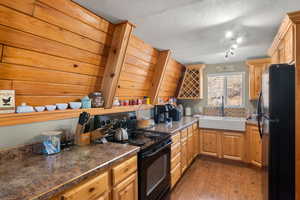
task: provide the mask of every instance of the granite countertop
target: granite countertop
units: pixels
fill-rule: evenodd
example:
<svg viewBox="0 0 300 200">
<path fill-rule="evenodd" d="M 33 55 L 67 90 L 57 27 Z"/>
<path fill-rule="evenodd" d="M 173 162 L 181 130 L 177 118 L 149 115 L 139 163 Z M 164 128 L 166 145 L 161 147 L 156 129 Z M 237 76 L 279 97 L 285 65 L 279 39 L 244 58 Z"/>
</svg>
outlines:
<svg viewBox="0 0 300 200">
<path fill-rule="evenodd" d="M 181 120 L 176 122 L 172 122 L 172 125 L 168 125 L 161 123 L 162 124 L 157 124 L 153 127 L 148 129 L 147 130 L 159 132 L 168 133 L 173 134 L 191 125 L 196 122 L 198 122 L 198 119 L 193 117 L 185 117 L 187 116 L 183 117 L 182 118 Z"/>
<path fill-rule="evenodd" d="M 0 165 L 0 200 L 17 200 L 40 199 L 48 199 L 69 188 L 77 184 L 81 181 L 89 177 L 94 175 L 110 166 L 117 161 L 124 159 L 124 158 L 135 154 L 139 151 L 139 147 L 124 144 L 109 143 L 105 144 L 91 145 L 83 147 L 73 147 L 58 154 L 49 156 L 39 155 L 34 155 L 25 159 L 8 161 Z"/>
</svg>

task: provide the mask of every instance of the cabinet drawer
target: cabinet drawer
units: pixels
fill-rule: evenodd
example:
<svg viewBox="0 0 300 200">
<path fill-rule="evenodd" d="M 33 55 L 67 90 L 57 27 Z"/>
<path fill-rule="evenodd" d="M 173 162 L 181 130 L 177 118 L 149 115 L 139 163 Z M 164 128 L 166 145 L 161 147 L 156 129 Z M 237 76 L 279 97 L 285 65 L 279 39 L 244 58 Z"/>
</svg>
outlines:
<svg viewBox="0 0 300 200">
<path fill-rule="evenodd" d="M 178 153 L 180 153 L 181 147 L 180 143 L 178 143 L 174 145 L 172 143 L 171 152 L 171 159 L 172 159 L 176 156 L 177 156 Z"/>
<path fill-rule="evenodd" d="M 194 130 L 198 129 L 198 123 L 194 123 L 192 127 L 193 127 Z"/>
<path fill-rule="evenodd" d="M 116 185 L 125 179 L 130 175 L 137 171 L 137 157 L 135 156 L 125 161 L 112 169 L 113 181 L 113 185 Z"/>
<path fill-rule="evenodd" d="M 108 172 L 106 172 L 82 184 L 67 192 L 62 195 L 62 199 L 67 200 L 83 199 L 88 200 L 92 200 L 96 199 L 109 190 L 109 187 Z"/>
<path fill-rule="evenodd" d="M 172 159 L 171 160 L 171 170 L 175 168 L 180 162 L 181 158 L 181 154 L 179 153 Z"/>
<path fill-rule="evenodd" d="M 176 133 L 176 134 L 172 136 L 172 140 L 173 144 L 176 144 L 180 142 L 180 133 Z"/>
<path fill-rule="evenodd" d="M 181 176 L 181 171 L 180 164 L 178 164 L 171 172 L 171 187 L 173 188 L 180 178 Z"/>
<path fill-rule="evenodd" d="M 185 129 L 181 131 L 181 140 L 186 140 L 188 131 L 186 130 L 188 129 Z"/>
</svg>

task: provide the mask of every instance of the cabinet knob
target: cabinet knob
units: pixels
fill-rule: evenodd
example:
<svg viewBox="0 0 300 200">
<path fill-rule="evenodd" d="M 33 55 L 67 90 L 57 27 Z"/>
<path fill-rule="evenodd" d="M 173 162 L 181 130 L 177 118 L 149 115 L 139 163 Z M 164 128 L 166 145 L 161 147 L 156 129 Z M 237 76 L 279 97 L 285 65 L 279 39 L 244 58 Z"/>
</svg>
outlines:
<svg viewBox="0 0 300 200">
<path fill-rule="evenodd" d="M 90 188 L 89 191 L 91 193 L 95 190 L 94 186 L 93 188 Z"/>
</svg>

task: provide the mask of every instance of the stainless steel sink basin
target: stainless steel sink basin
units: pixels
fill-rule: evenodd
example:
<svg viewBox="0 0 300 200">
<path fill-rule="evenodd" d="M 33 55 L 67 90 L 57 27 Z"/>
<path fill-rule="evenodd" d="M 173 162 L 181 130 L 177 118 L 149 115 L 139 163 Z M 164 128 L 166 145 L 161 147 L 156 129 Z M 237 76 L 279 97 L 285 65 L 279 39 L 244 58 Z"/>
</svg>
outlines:
<svg viewBox="0 0 300 200">
<path fill-rule="evenodd" d="M 196 115 L 195 117 L 199 118 L 199 127 L 203 128 L 218 129 L 226 130 L 239 131 L 245 131 L 245 123 L 246 119 L 245 118 L 229 117 L 210 116 L 201 115 Z"/>
</svg>

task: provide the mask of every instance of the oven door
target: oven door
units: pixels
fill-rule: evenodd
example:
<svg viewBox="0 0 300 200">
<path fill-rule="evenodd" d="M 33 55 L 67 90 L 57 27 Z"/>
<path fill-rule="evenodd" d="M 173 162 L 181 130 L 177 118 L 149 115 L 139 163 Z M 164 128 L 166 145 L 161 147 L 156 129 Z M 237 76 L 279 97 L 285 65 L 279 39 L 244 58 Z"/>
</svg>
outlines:
<svg viewBox="0 0 300 200">
<path fill-rule="evenodd" d="M 169 192 L 170 188 L 170 161 L 171 141 L 168 141 L 163 145 L 159 147 L 155 148 L 150 151 L 142 153 L 139 156 L 139 200 L 159 200 Z"/>
</svg>

